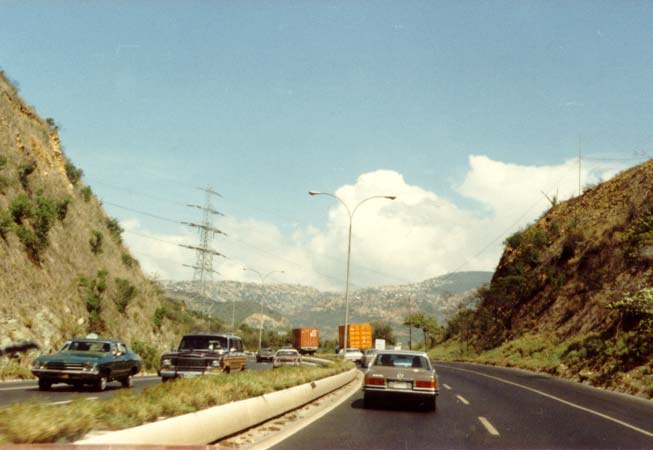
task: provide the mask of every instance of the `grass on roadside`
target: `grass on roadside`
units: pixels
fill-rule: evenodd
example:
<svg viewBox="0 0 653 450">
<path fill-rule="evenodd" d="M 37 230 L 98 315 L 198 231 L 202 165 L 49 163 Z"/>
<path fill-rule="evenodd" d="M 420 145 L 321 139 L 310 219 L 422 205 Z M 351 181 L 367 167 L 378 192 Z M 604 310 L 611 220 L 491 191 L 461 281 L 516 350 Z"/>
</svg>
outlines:
<svg viewBox="0 0 653 450">
<path fill-rule="evenodd" d="M 0 442 L 31 443 L 72 442 L 92 430 L 119 430 L 166 418 L 261 395 L 341 373 L 354 367 L 350 362 L 338 362 L 327 367 L 284 367 L 274 370 L 255 372 L 251 371 L 215 376 L 209 376 L 178 380 L 150 387 L 137 394 L 130 390 L 123 390 L 110 400 L 91 402 L 81 399 L 65 405 L 45 405 L 32 402 L 14 405 L 0 411 Z"/>
<path fill-rule="evenodd" d="M 546 373 L 599 387 L 620 391 L 653 399 L 653 361 L 630 369 L 619 368 L 615 363 L 614 357 L 610 355 L 611 349 L 603 350 L 604 361 L 598 361 L 596 357 L 592 358 L 573 349 L 578 347 L 583 348 L 584 339 L 595 335 L 580 336 L 564 341 L 548 336 L 531 334 L 506 342 L 500 346 L 480 353 L 456 340 L 448 340 L 428 352 L 433 360 L 471 362 L 508 367 L 514 367 L 533 371 Z"/>
<path fill-rule="evenodd" d="M 29 368 L 20 365 L 18 361 L 10 359 L 5 359 L 5 361 L 0 360 L 0 380 L 3 381 L 7 380 L 26 379 L 33 379 L 35 378 L 32 374 Z"/>
</svg>

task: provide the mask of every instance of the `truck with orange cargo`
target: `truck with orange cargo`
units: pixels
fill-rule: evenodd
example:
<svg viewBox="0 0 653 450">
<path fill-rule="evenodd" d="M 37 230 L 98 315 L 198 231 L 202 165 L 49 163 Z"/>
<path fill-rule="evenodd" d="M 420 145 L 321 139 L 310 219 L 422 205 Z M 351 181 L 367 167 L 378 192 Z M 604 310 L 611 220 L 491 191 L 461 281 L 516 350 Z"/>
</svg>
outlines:
<svg viewBox="0 0 653 450">
<path fill-rule="evenodd" d="M 305 328 L 296 328 L 292 330 L 292 347 L 302 354 L 314 354 L 317 350 L 319 346 L 319 336 L 318 329 L 313 327 L 309 327 Z"/>
<path fill-rule="evenodd" d="M 348 330 L 347 347 L 349 348 L 358 349 L 362 351 L 374 347 L 374 342 L 372 338 L 373 332 L 371 324 L 367 323 L 361 324 L 348 324 Z M 339 348 L 343 348 L 345 344 L 344 341 L 344 325 L 339 325 Z"/>
</svg>

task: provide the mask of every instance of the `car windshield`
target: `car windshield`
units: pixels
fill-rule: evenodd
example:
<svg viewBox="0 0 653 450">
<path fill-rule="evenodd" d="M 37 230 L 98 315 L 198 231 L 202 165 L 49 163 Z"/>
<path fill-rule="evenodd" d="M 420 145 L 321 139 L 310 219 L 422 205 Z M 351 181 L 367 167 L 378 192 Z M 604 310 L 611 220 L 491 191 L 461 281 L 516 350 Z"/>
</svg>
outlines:
<svg viewBox="0 0 653 450">
<path fill-rule="evenodd" d="M 72 341 L 69 346 L 63 348 L 67 351 L 82 352 L 105 353 L 109 353 L 111 350 L 111 344 L 107 342 L 87 341 Z"/>
<path fill-rule="evenodd" d="M 179 351 L 200 350 L 217 351 L 227 349 L 228 345 L 227 338 L 219 336 L 218 337 L 212 336 L 185 336 L 182 340 L 179 346 Z"/>
<path fill-rule="evenodd" d="M 378 366 L 391 367 L 414 368 L 426 369 L 430 368 L 430 363 L 426 357 L 407 354 L 378 354 L 373 365 Z"/>
</svg>

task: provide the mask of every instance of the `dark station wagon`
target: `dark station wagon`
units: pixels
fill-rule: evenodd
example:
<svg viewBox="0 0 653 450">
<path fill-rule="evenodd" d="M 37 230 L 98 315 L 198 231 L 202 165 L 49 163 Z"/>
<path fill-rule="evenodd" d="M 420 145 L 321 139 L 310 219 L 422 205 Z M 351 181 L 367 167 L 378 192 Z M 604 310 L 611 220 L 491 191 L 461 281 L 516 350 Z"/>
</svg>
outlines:
<svg viewBox="0 0 653 450">
<path fill-rule="evenodd" d="M 122 382 L 123 387 L 132 387 L 133 381 L 132 377 L 142 369 L 142 359 L 130 350 L 127 345 L 120 341 L 111 339 L 87 338 L 83 339 L 73 339 L 66 342 L 59 352 L 52 355 L 41 355 L 32 364 L 32 373 L 39 378 L 38 384 L 40 390 L 49 390 L 54 383 L 65 383 L 79 388 L 85 385 L 92 385 L 99 391 L 103 391 L 109 382 L 114 380 Z"/>
<path fill-rule="evenodd" d="M 182 339 L 176 352 L 167 353 L 161 356 L 159 374 L 164 382 L 173 379 L 181 377 L 188 377 L 209 374 L 229 373 L 233 371 L 242 371 L 246 369 L 247 357 L 243 350 L 242 340 L 238 336 L 226 334 L 203 333 L 185 335 Z"/>
</svg>

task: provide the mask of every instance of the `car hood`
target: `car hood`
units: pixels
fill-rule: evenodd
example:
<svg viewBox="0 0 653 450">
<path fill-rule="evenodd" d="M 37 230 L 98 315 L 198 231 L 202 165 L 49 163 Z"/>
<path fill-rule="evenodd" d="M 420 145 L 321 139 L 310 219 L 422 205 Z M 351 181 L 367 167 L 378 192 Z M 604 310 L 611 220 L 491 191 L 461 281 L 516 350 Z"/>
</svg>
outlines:
<svg viewBox="0 0 653 450">
<path fill-rule="evenodd" d="M 84 363 L 88 362 L 93 363 L 97 363 L 105 359 L 109 359 L 111 356 L 104 353 L 84 352 L 76 352 L 72 351 L 70 352 L 60 352 L 52 355 L 42 356 L 38 357 L 38 361 L 43 362 L 54 362 L 77 363 Z"/>
<path fill-rule="evenodd" d="M 196 350 L 194 351 L 170 352 L 162 355 L 161 358 L 190 357 L 188 358 L 196 357 L 200 358 L 211 357 L 219 357 L 223 355 L 217 352 L 205 351 L 200 351 Z"/>
</svg>

